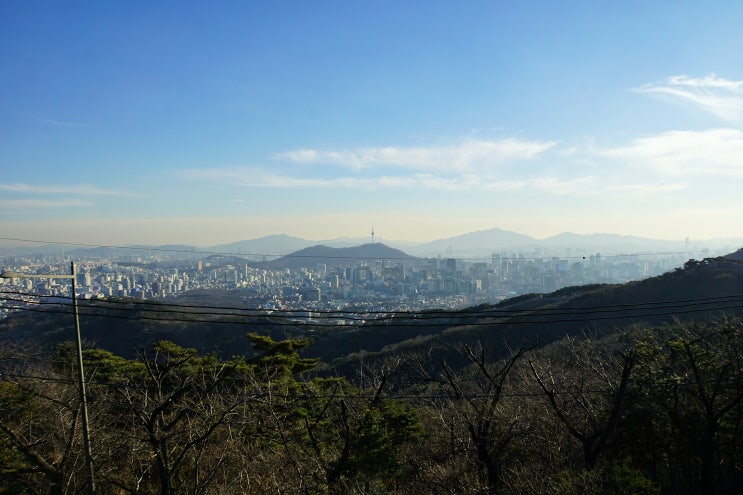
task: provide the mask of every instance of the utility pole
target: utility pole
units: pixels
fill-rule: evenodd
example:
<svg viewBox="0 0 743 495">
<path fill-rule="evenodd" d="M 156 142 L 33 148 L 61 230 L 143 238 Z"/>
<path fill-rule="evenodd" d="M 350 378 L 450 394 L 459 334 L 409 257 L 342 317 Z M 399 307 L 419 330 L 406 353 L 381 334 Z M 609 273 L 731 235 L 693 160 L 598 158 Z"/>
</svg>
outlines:
<svg viewBox="0 0 743 495">
<path fill-rule="evenodd" d="M 44 279 L 70 279 L 72 283 L 72 300 L 77 348 L 78 380 L 79 393 L 82 412 L 82 426 L 83 444 L 87 476 L 88 491 L 89 495 L 95 495 L 95 488 L 89 429 L 89 423 L 87 405 L 87 397 L 85 385 L 82 350 L 78 305 L 76 293 L 76 278 L 74 262 L 71 262 L 71 271 L 70 275 L 58 274 L 27 274 L 19 272 L 14 272 L 4 271 L 0 274 L 0 278 L 21 278 Z"/>
<path fill-rule="evenodd" d="M 87 398 L 84 374 L 83 360 L 78 305 L 76 293 L 76 278 L 74 262 L 71 262 L 72 297 L 76 336 L 77 350 L 78 376 L 80 398 L 82 411 L 82 428 L 84 449 L 89 491 L 89 495 L 94 495 L 95 491 L 95 487 L 93 471 L 93 463 L 91 449 L 89 430 L 89 421 L 87 405 Z"/>
</svg>

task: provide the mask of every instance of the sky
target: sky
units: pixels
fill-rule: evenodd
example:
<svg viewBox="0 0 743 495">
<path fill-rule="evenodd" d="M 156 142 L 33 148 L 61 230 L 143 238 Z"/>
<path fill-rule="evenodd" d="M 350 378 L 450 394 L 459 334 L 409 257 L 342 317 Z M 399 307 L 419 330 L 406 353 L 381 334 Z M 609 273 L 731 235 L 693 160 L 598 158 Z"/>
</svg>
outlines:
<svg viewBox="0 0 743 495">
<path fill-rule="evenodd" d="M 187 244 L 205 246 L 277 234 L 316 239 L 368 236 L 372 228 L 385 240 L 428 241 L 495 227 L 543 238 L 563 232 L 624 234 L 663 239 L 743 237 L 743 3 L 731 1 L 452 1 L 84 2 L 0 2 L 0 238 L 96 244 Z"/>
</svg>

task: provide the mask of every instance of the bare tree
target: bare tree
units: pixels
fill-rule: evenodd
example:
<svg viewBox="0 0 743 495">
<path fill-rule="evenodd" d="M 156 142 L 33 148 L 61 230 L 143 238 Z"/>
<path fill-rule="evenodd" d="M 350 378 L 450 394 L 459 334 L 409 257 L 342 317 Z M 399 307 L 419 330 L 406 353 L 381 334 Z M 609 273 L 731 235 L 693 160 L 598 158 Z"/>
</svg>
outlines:
<svg viewBox="0 0 743 495">
<path fill-rule="evenodd" d="M 432 384 L 430 404 L 437 412 L 440 430 L 447 433 L 449 457 L 453 459 L 462 456 L 474 460 L 480 481 L 490 493 L 498 493 L 504 488 L 503 473 L 509 459 L 509 450 L 515 438 L 522 433 L 520 427 L 520 418 L 504 414 L 503 403 L 512 370 L 525 353 L 526 349 L 515 350 L 507 359 L 497 362 L 489 357 L 487 347 L 482 344 L 475 347 L 465 344 L 453 347 L 460 357 L 464 357 L 467 364 L 462 370 L 455 370 L 445 360 L 437 372 L 431 373 L 424 368 L 420 368 L 423 378 Z"/>
<path fill-rule="evenodd" d="M 75 380 L 70 376 L 55 372 L 48 364 L 28 364 L 36 362 L 28 356 L 27 350 L 14 345 L 4 344 L 0 353 L 4 354 L 2 361 L 4 365 L 0 382 L 0 457 L 3 461 L 0 469 L 4 482 L 14 480 L 18 488 L 29 493 L 48 493 L 54 495 L 61 495 L 78 492 L 86 481 L 83 470 L 83 455 L 79 426 L 80 404 Z"/>
<path fill-rule="evenodd" d="M 623 402 L 626 398 L 631 373 L 635 363 L 635 354 L 631 351 L 615 351 L 608 346 L 589 338 L 566 337 L 563 341 L 529 360 L 530 369 L 552 412 L 568 432 L 581 445 L 584 468 L 592 469 L 607 447 L 620 423 Z"/>
<path fill-rule="evenodd" d="M 638 405 L 648 414 L 665 419 L 664 423 L 657 419 L 653 425 L 669 459 L 669 483 L 679 492 L 688 484 L 698 493 L 711 494 L 727 491 L 736 493 L 743 488 L 743 478 L 740 474 L 740 466 L 743 461 L 741 434 L 743 430 L 743 319 L 724 318 L 718 322 L 696 323 L 677 323 L 639 337 L 638 344 L 643 352 L 640 374 L 642 387 L 653 395 L 643 394 L 644 402 Z"/>
</svg>

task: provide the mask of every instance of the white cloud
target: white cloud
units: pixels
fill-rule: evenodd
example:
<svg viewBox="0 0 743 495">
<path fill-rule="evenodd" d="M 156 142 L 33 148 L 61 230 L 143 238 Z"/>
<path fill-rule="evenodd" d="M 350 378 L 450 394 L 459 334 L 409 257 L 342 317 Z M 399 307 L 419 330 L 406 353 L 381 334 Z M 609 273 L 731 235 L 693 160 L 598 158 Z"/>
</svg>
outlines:
<svg viewBox="0 0 743 495">
<path fill-rule="evenodd" d="M 717 167 L 720 172 L 736 172 L 743 145 L 743 132 L 733 129 L 719 129 L 705 132 L 677 131 L 635 139 L 623 146 L 607 149 L 597 149 L 594 145 L 574 146 L 563 154 L 559 148 L 553 152 L 553 162 L 546 169 L 542 160 L 531 167 L 479 168 L 485 157 L 519 156 L 521 160 L 536 156 L 554 146 L 554 142 L 504 140 L 498 141 L 470 141 L 465 145 L 433 148 L 395 147 L 364 148 L 353 151 L 321 151 L 307 149 L 273 155 L 296 163 L 317 164 L 330 162 L 346 165 L 354 170 L 344 173 L 340 170 L 319 167 L 310 169 L 273 165 L 262 167 L 231 167 L 182 171 L 184 177 L 252 188 L 296 190 L 333 189 L 352 191 L 418 191 L 472 193 L 494 192 L 502 193 L 534 192 L 554 196 L 592 197 L 600 194 L 617 195 L 653 195 L 673 192 L 689 187 L 680 181 L 665 178 L 672 175 L 678 176 L 683 168 L 693 171 L 698 169 L 698 160 L 709 159 L 719 153 Z M 649 171 L 654 170 L 662 176 L 638 181 L 637 166 Z M 436 162 L 434 167 L 422 167 L 429 159 Z M 459 167 L 444 167 L 451 161 L 456 161 Z M 398 169 L 389 167 L 390 162 L 401 164 Z M 454 158 L 456 152 L 464 153 L 464 157 Z"/>
<path fill-rule="evenodd" d="M 634 139 L 627 145 L 599 151 L 600 156 L 616 159 L 627 165 L 641 167 L 648 171 L 653 171 L 668 176 L 743 177 L 743 131 L 735 129 L 712 129 L 701 131 L 670 131 L 654 135 Z"/>
<path fill-rule="evenodd" d="M 32 185 L 20 183 L 12 184 L 6 184 L 0 183 L 0 190 L 20 193 L 41 194 L 69 194 L 92 195 L 115 196 L 127 196 L 127 193 L 111 190 L 103 189 L 87 184 L 82 184 L 69 186 L 61 185 Z"/>
<path fill-rule="evenodd" d="M 458 144 L 441 146 L 419 147 L 371 147 L 342 150 L 327 150 L 301 149 L 274 154 L 271 158 L 302 164 L 331 164 L 358 170 L 383 167 L 394 167 L 413 170 L 428 171 L 449 171 L 470 172 L 476 170 L 486 170 L 491 167 L 510 162 L 532 159 L 557 145 L 555 141 L 522 140 L 513 138 L 505 138 L 496 140 L 467 140 Z"/>
<path fill-rule="evenodd" d="M 672 76 L 662 81 L 645 85 L 634 89 L 638 92 L 661 95 L 692 104 L 728 122 L 743 126 L 743 81 L 734 81 L 718 77 L 714 73 L 700 78 L 695 78 L 684 75 Z"/>
<path fill-rule="evenodd" d="M 369 147 L 346 150 L 326 150 L 302 149 L 274 154 L 271 159 L 305 165 L 335 165 L 353 170 L 352 174 L 338 174 L 325 168 L 313 168 L 310 176 L 308 169 L 296 169 L 291 173 L 284 167 L 280 172 L 277 166 L 263 167 L 231 167 L 182 171 L 181 176 L 193 179 L 228 182 L 234 185 L 265 188 L 335 188 L 373 190 L 397 189 L 443 191 L 513 191 L 529 187 L 530 180 L 493 170 L 500 165 L 535 158 L 554 147 L 556 142 L 507 138 L 496 140 L 467 140 L 454 145 L 423 147 Z"/>
</svg>

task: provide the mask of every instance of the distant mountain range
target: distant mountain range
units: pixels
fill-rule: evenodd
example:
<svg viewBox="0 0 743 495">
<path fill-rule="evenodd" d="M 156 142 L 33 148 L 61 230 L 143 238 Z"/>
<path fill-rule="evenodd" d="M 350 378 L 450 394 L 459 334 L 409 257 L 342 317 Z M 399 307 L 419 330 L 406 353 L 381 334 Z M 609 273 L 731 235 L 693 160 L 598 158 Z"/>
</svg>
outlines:
<svg viewBox="0 0 743 495">
<path fill-rule="evenodd" d="M 743 247 L 743 238 L 669 241 L 613 234 L 586 234 L 563 233 L 544 239 L 539 239 L 523 234 L 495 228 L 422 243 L 389 240 L 385 239 L 383 244 L 413 256 L 424 257 L 438 256 L 463 258 L 474 257 L 486 257 L 493 253 L 524 251 L 539 255 L 541 251 L 550 251 L 548 255 L 580 255 L 600 252 L 604 254 L 693 251 L 716 250 L 709 255 L 717 255 Z M 265 261 L 319 245 L 331 248 L 344 248 L 371 244 L 368 237 L 358 238 L 340 238 L 317 241 L 281 234 L 200 248 L 192 246 L 180 245 L 100 247 L 80 247 L 72 245 L 53 244 L 13 247 L 0 247 L 0 256 L 24 256 L 34 254 L 54 254 L 63 252 L 68 255 L 83 257 L 91 256 L 110 257 L 150 250 L 168 252 L 180 257 L 195 258 L 213 254 L 234 254 Z"/>
<path fill-rule="evenodd" d="M 414 246 L 409 252 L 421 256 L 434 256 L 438 255 L 458 257 L 488 256 L 492 253 L 515 250 L 526 251 L 534 251 L 536 255 L 540 255 L 539 251 L 552 251 L 551 255 L 585 255 L 599 252 L 605 254 L 694 251 L 703 249 L 718 250 L 717 255 L 736 249 L 743 244 L 743 238 L 738 238 L 703 240 L 662 240 L 606 233 L 588 234 L 563 233 L 543 239 L 539 239 L 526 235 L 496 228 L 488 230 L 478 231 Z"/>
</svg>

